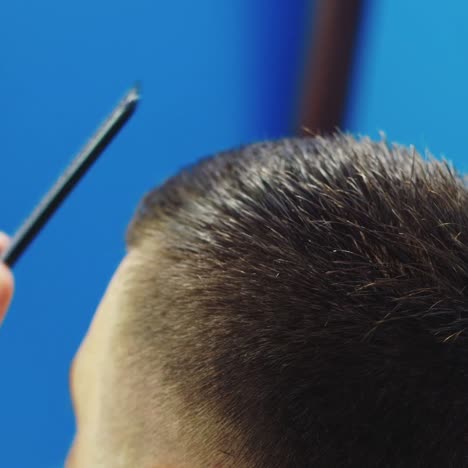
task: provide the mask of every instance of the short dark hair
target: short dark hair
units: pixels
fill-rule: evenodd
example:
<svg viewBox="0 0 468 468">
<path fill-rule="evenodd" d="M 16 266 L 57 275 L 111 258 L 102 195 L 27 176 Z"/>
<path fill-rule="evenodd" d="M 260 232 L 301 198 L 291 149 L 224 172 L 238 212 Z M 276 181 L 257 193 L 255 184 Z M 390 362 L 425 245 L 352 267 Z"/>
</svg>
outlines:
<svg viewBox="0 0 468 468">
<path fill-rule="evenodd" d="M 468 341 L 468 198 L 465 183 L 448 162 L 422 157 L 415 149 L 339 134 L 329 137 L 294 138 L 251 145 L 216 155 L 184 170 L 144 198 L 128 230 L 128 248 L 141 251 L 141 262 L 130 282 L 129 292 L 134 310 L 130 335 L 144 344 L 146 358 L 161 362 L 162 378 L 182 403 L 180 414 L 188 419 L 187 433 L 209 449 L 217 448 L 233 459 L 232 466 L 279 467 L 468 467 Z M 212 430 L 200 426 L 204 413 L 213 424 Z"/>
</svg>

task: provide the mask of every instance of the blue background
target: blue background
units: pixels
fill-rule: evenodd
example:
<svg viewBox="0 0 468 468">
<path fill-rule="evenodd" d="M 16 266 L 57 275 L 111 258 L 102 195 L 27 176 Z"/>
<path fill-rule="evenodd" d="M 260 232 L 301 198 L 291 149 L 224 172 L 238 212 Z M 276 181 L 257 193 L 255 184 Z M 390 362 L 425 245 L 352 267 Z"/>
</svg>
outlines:
<svg viewBox="0 0 468 468">
<path fill-rule="evenodd" d="M 124 252 L 124 230 L 141 195 L 188 163 L 204 155 L 251 141 L 290 135 L 296 109 L 312 3 L 305 0 L 264 0 L 155 2 L 150 0 L 65 2 L 57 0 L 19 1 L 4 3 L 0 17 L 0 72 L 2 88 L 0 170 L 0 228 L 12 233 L 116 101 L 137 78 L 143 82 L 143 103 L 134 118 L 56 215 L 16 267 L 17 288 L 14 302 L 0 333 L 0 467 L 50 467 L 62 461 L 75 430 L 68 394 L 68 368 L 108 281 Z M 383 129 L 390 140 L 415 144 L 421 150 L 428 146 L 436 155 L 445 154 L 460 170 L 468 171 L 468 158 L 464 155 L 465 110 L 468 99 L 467 27 L 468 3 L 456 0 L 443 9 L 436 0 L 377 0 L 370 3 L 360 41 L 359 55 L 353 78 L 347 129 L 376 137 Z"/>
</svg>

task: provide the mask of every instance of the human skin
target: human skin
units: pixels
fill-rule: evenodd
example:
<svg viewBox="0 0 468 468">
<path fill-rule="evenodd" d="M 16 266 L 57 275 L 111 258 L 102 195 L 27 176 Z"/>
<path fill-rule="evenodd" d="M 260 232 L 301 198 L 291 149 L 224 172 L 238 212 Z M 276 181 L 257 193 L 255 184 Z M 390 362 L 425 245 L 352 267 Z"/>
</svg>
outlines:
<svg viewBox="0 0 468 468">
<path fill-rule="evenodd" d="M 117 307 L 119 287 L 125 274 L 128 262 L 125 257 L 116 272 L 94 316 L 87 333 L 82 342 L 70 368 L 70 388 L 76 420 L 77 431 L 73 445 L 68 455 L 66 463 L 67 468 L 102 466 L 102 454 L 97 453 L 95 438 L 96 429 L 100 423 L 96 416 L 100 413 L 100 405 L 102 400 L 98 397 L 104 391 L 103 386 L 106 379 L 98 378 L 98 374 L 108 365 L 106 358 L 111 353 L 106 353 L 107 339 L 107 332 L 112 325 Z M 5 317 L 14 292 L 14 277 L 10 269 L 0 262 L 0 325 Z M 106 466 L 129 466 L 121 454 L 116 454 L 119 460 L 105 461 Z M 0 232 L 0 254 L 7 248 L 10 241 L 7 235 Z M 169 466 L 164 463 L 156 463 L 156 465 L 151 464 L 151 468 L 155 466 Z"/>
<path fill-rule="evenodd" d="M 4 318 L 12 297 L 14 288 L 14 280 L 12 272 L 4 264 L 0 262 L 0 324 Z M 7 235 L 0 232 L 0 253 L 5 251 L 9 243 L 9 239 Z"/>
<path fill-rule="evenodd" d="M 116 271 L 96 311 L 86 334 L 73 360 L 70 370 L 70 390 L 76 422 L 76 432 L 73 444 L 68 455 L 66 464 L 67 468 L 73 468 L 95 466 L 106 466 L 125 467 L 129 466 L 128 456 L 123 449 L 121 453 L 114 451 L 112 456 L 116 458 L 103 460 L 103 453 L 99 449 L 103 441 L 97 439 L 96 433 L 107 433 L 110 429 L 102 419 L 104 399 L 100 395 L 109 395 L 111 385 L 108 378 L 108 371 L 113 365 L 112 354 L 109 350 L 109 332 L 113 327 L 120 314 L 119 300 L 121 287 L 125 278 L 128 267 L 128 254 L 122 261 Z"/>
<path fill-rule="evenodd" d="M 119 264 L 94 315 L 87 332 L 74 358 L 70 368 L 70 389 L 76 423 L 76 433 L 65 464 L 66 468 L 81 468 L 109 466 L 116 468 L 132 466 L 132 453 L 124 447 L 119 450 L 113 450 L 111 458 L 99 449 L 102 444 L 96 441 L 96 434 L 111 430 L 105 423 L 109 418 L 99 418 L 103 411 L 103 394 L 109 395 L 110 382 L 107 370 L 113 366 L 112 354 L 109 350 L 109 333 L 122 312 L 119 306 L 122 287 L 132 262 L 132 254 L 128 253 Z M 0 261 L 0 326 L 4 319 L 14 293 L 14 277 L 12 271 Z M 173 454 L 168 454 L 163 445 L 157 447 L 159 455 L 155 458 L 139 464 L 142 468 L 186 468 L 194 466 L 191 462 L 185 462 Z M 10 240 L 6 234 L 0 232 L 0 255 L 8 247 Z"/>
<path fill-rule="evenodd" d="M 116 270 L 96 311 L 86 334 L 74 358 L 70 368 L 70 390 L 76 423 L 76 433 L 65 464 L 67 468 L 109 467 L 120 468 L 135 466 L 133 462 L 135 455 L 134 448 L 123 445 L 118 448 L 113 447 L 112 451 L 101 450 L 103 441 L 97 438 L 97 434 L 109 434 L 114 429 L 108 426 L 110 420 L 115 426 L 117 418 L 101 417 L 109 409 L 105 404 L 112 392 L 113 402 L 117 404 L 123 393 L 115 390 L 113 375 L 109 369 L 115 368 L 115 361 L 110 350 L 110 332 L 126 311 L 121 308 L 122 297 L 125 293 L 125 281 L 135 262 L 134 252 L 130 251 L 122 260 Z M 140 468 L 192 468 L 195 464 L 193 459 L 187 458 L 166 447 L 164 438 L 150 441 L 157 454 L 137 463 Z M 14 276 L 10 269 L 0 261 L 0 325 L 5 316 L 14 292 Z M 10 240 L 8 236 L 0 231 L 0 254 L 7 249 Z M 209 468 L 216 468 L 223 466 L 216 461 Z M 165 415 L 159 414 L 162 426 Z M 175 432 L 176 441 L 181 436 Z"/>
</svg>

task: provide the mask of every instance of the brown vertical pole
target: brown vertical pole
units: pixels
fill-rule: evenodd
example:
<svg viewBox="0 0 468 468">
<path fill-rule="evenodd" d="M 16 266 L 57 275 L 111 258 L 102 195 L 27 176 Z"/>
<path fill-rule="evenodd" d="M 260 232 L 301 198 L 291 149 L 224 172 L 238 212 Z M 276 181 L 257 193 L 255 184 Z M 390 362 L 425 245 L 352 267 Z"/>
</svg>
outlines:
<svg viewBox="0 0 468 468">
<path fill-rule="evenodd" d="M 363 11 L 365 0 L 316 0 L 316 6 L 312 31 L 310 52 L 306 63 L 297 129 L 300 134 L 330 133 L 341 127 L 345 114 L 355 49 Z"/>
</svg>

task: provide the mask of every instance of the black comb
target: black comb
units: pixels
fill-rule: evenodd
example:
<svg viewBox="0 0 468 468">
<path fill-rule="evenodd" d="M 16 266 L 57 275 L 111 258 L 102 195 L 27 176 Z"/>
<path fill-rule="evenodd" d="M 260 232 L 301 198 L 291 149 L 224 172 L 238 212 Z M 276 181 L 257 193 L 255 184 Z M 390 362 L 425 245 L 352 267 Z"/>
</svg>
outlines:
<svg viewBox="0 0 468 468">
<path fill-rule="evenodd" d="M 64 200 L 91 166 L 103 152 L 109 144 L 133 114 L 140 99 L 139 89 L 136 85 L 129 91 L 78 154 L 15 234 L 10 245 L 1 257 L 1 261 L 12 268 L 21 255 Z"/>
</svg>

